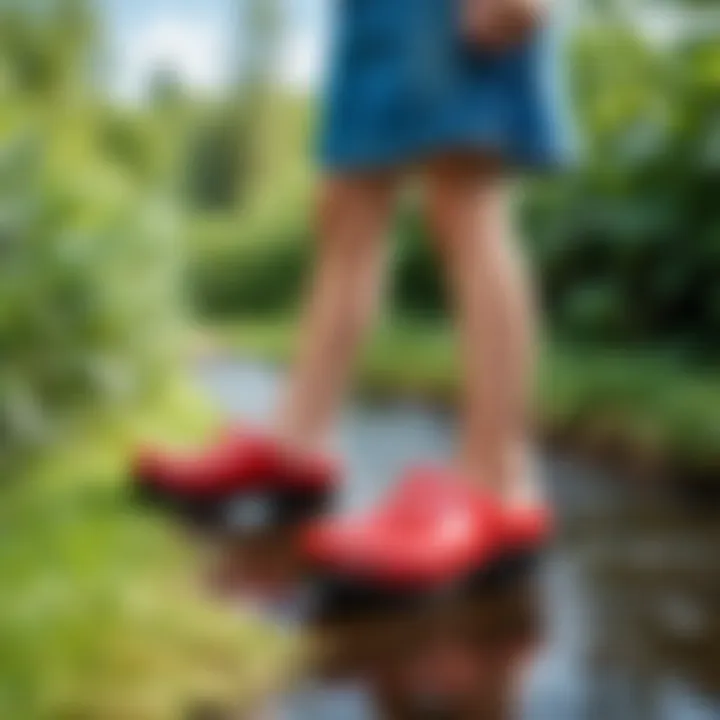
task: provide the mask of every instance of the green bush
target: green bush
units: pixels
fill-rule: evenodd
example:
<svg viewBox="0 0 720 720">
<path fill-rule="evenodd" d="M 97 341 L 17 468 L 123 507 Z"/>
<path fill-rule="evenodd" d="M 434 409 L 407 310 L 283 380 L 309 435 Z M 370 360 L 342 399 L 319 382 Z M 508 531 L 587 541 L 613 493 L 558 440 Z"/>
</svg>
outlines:
<svg viewBox="0 0 720 720">
<path fill-rule="evenodd" d="M 299 242 L 292 237 L 282 241 L 266 241 L 259 239 L 257 247 L 239 244 L 235 250 L 226 249 L 202 258 L 193 270 L 192 283 L 200 311 L 217 317 L 235 314 L 267 314 L 285 310 L 293 306 L 299 295 L 309 256 L 309 242 Z"/>
<path fill-rule="evenodd" d="M 296 196 L 272 198 L 264 207 L 254 208 L 242 215 L 196 221 L 190 233 L 190 259 L 188 266 L 187 287 L 194 306 L 201 314 L 216 317 L 234 315 L 274 313 L 292 308 L 297 301 L 309 266 L 314 247 L 313 236 L 309 221 L 306 193 L 300 193 Z"/>
<path fill-rule="evenodd" d="M 663 343 L 695 356 L 716 357 L 720 351 L 720 296 L 715 278 L 720 277 L 720 213 L 717 202 L 720 185 L 720 147 L 717 130 L 720 113 L 720 54 L 716 43 L 695 41 L 674 48 L 672 54 L 643 45 L 636 36 L 603 30 L 580 37 L 575 53 L 578 95 L 589 142 L 587 164 L 572 176 L 531 185 L 524 204 L 524 220 L 529 246 L 537 265 L 550 321 L 558 335 L 607 344 Z M 598 59 L 603 48 L 607 62 Z"/>
<path fill-rule="evenodd" d="M 184 191 L 188 202 L 193 208 L 207 210 L 223 210 L 232 209 L 237 203 L 241 195 L 243 178 L 247 175 L 247 160 L 242 156 L 239 126 L 240 115 L 226 110 L 223 116 L 220 112 L 218 117 L 206 122 L 195 130 L 189 143 Z"/>
<path fill-rule="evenodd" d="M 431 238 L 423 217 L 413 205 L 402 208 L 397 225 L 395 262 L 393 272 L 391 301 L 393 310 L 403 316 L 411 317 L 415 316 L 430 317 L 439 315 L 445 310 L 447 305 L 442 273 L 438 269 L 438 264 Z"/>
<path fill-rule="evenodd" d="M 0 267 L 0 469 L 7 474 L 7 467 L 54 443 L 89 412 L 127 404 L 164 371 L 177 326 L 179 253 L 174 211 L 154 194 L 152 145 L 145 131 L 122 115 L 102 106 L 94 97 L 89 79 L 97 33 L 91 5 L 84 0 L 55 0 L 38 4 L 12 0 L 0 9 Z"/>
<path fill-rule="evenodd" d="M 197 590 L 193 550 L 155 519 L 140 516 L 124 489 L 128 451 L 157 430 L 186 423 L 194 441 L 206 435 L 212 423 L 198 401 L 177 388 L 167 406 L 168 368 L 177 363 L 181 258 L 176 212 L 155 188 L 167 186 L 175 137 L 155 119 L 102 106 L 86 81 L 94 35 L 90 3 L 83 0 L 13 0 L 0 6 L 0 717 L 21 720 L 166 720 L 186 716 L 198 701 L 227 706 L 251 699 L 285 667 L 284 642 L 257 622 L 209 600 Z M 160 396 L 164 414 L 156 418 L 136 414 Z"/>
<path fill-rule="evenodd" d="M 202 560 L 197 548 L 158 519 L 139 513 L 124 488 L 126 456 L 138 436 L 158 433 L 175 441 L 203 436 L 215 420 L 186 386 L 177 386 L 134 418 L 134 423 L 120 422 L 50 453 L 18 482 L 1 487 L 0 515 L 0 717 L 21 720 L 172 720 L 189 716 L 198 704 L 214 704 L 227 710 L 239 706 L 244 709 L 282 680 L 296 660 L 295 639 L 211 597 L 198 585 Z"/>
<path fill-rule="evenodd" d="M 94 153 L 88 141 L 88 127 L 37 126 L 30 129 L 21 113 L 11 128 L 0 134 L 0 357 L 0 459 L 6 461 L 56 438 L 79 413 L 130 400 L 165 364 L 175 326 L 178 250 L 173 241 L 172 217 L 160 203 L 141 197 L 140 190 Z"/>
</svg>

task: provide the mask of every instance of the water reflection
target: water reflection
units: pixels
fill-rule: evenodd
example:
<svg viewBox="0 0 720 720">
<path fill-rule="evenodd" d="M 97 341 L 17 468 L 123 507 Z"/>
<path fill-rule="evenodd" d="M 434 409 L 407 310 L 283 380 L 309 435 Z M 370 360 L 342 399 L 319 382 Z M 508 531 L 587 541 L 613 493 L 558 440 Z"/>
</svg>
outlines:
<svg viewBox="0 0 720 720">
<path fill-rule="evenodd" d="M 711 720 L 720 718 L 720 522 L 714 513 L 692 514 L 647 488 L 635 488 L 568 462 L 546 459 L 548 488 L 561 521 L 561 534 L 537 576 L 486 597 L 454 601 L 422 611 L 315 629 L 321 650 L 301 687 L 263 711 L 262 720 L 372 720 L 376 718 L 434 720 Z M 421 459 L 441 459 L 449 455 L 454 428 L 451 418 L 415 406 L 354 409 L 344 419 L 340 440 L 351 467 L 345 502 L 354 507 L 366 504 L 383 491 L 404 465 Z M 280 618 L 296 621 L 305 615 L 301 579 L 291 537 L 279 535 L 243 542 L 211 543 L 210 580 L 231 598 L 239 589 L 257 588 Z M 270 409 L 275 388 L 272 371 L 224 361 L 201 368 L 203 376 L 231 411 L 263 421 Z"/>
<path fill-rule="evenodd" d="M 498 720 L 516 717 L 521 699 L 520 687 L 541 638 L 537 597 L 532 587 L 523 585 L 507 589 L 491 597 L 451 601 L 444 605 L 399 617 L 395 615 L 344 626 L 340 623 L 323 630 L 323 655 L 318 667 L 318 675 L 327 687 L 335 683 L 359 683 L 372 701 L 375 718 L 483 718 Z"/>
<path fill-rule="evenodd" d="M 597 630 L 592 647 L 592 660 L 597 677 L 623 689 L 619 691 L 632 705 L 634 714 L 626 717 L 720 718 L 720 705 L 708 698 L 720 698 L 720 565 L 717 554 L 720 526 L 714 513 L 696 514 L 665 503 L 634 505 L 630 497 L 623 508 L 570 522 L 568 543 L 581 562 L 584 582 L 592 599 Z M 698 694 L 691 698 L 690 687 Z"/>
</svg>

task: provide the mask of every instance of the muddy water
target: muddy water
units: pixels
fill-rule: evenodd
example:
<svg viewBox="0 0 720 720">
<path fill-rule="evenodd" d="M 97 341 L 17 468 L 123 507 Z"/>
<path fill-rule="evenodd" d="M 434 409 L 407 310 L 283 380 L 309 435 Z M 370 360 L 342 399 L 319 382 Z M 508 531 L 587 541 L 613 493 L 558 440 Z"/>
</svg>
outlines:
<svg viewBox="0 0 720 720">
<path fill-rule="evenodd" d="M 547 489 L 560 519 L 560 534 L 536 577 L 491 598 L 478 598 L 411 617 L 377 618 L 330 632 L 334 654 L 323 669 L 309 674 L 302 686 L 267 710 L 267 717 L 288 720 L 362 720 L 387 717 L 444 720 L 519 718 L 526 720 L 720 720 L 720 521 L 710 513 L 689 513 L 646 490 L 631 490 L 628 484 L 556 458 L 542 458 Z M 372 504 L 407 464 L 447 459 L 452 446 L 454 419 L 423 407 L 405 404 L 387 407 L 351 406 L 338 431 L 338 443 L 349 465 L 349 477 L 343 502 L 350 509 Z M 260 421 L 267 420 L 277 389 L 277 376 L 273 369 L 224 359 L 205 364 L 199 369 L 203 380 L 229 413 Z"/>
</svg>

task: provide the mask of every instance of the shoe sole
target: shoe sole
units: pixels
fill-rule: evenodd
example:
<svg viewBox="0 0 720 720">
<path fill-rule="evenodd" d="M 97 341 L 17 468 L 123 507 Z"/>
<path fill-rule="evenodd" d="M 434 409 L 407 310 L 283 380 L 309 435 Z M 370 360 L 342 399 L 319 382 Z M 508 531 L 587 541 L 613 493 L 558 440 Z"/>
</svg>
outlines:
<svg viewBox="0 0 720 720">
<path fill-rule="evenodd" d="M 286 528 L 306 522 L 331 510 L 334 500 L 334 492 L 328 488 L 312 489 L 267 488 L 268 483 L 262 488 L 249 489 L 226 495 L 210 497 L 189 497 L 158 488 L 152 483 L 140 478 L 133 483 L 133 495 L 140 504 L 153 510 L 177 519 L 197 529 L 227 533 L 254 533 Z"/>
<path fill-rule="evenodd" d="M 518 551 L 513 551 L 458 576 L 422 586 L 393 586 L 389 584 L 330 571 L 317 571 L 311 574 L 307 589 L 312 620 L 318 623 L 333 622 L 382 613 L 412 611 L 428 609 L 461 599 L 504 589 L 518 581 L 525 579 L 537 570 L 543 553 L 542 547 Z"/>
</svg>

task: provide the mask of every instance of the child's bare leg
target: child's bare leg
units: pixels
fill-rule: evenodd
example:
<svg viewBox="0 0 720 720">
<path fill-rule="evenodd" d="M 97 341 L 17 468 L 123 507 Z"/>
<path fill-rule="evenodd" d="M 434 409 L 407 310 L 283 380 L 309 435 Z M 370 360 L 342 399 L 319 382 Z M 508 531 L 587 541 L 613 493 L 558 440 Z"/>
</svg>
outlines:
<svg viewBox="0 0 720 720">
<path fill-rule="evenodd" d="M 310 448 L 323 443 L 342 398 L 348 376 L 360 343 L 375 313 L 381 293 L 387 254 L 385 235 L 392 210 L 396 184 L 393 176 L 374 176 L 328 178 L 321 187 L 317 213 L 319 244 L 315 268 L 301 326 L 298 353 L 278 419 L 281 435 L 291 446 L 301 449 Z"/>
<path fill-rule="evenodd" d="M 518 485 L 513 482 L 525 472 L 527 420 L 526 404 L 534 353 L 534 312 L 529 285 L 520 255 L 513 242 L 508 203 L 508 191 L 499 165 L 491 161 L 450 158 L 433 163 L 427 173 L 428 211 L 438 239 L 438 248 L 448 276 L 458 327 L 464 387 L 464 422 L 460 460 L 463 467 L 482 482 L 491 483 L 506 493 Z"/>
</svg>

